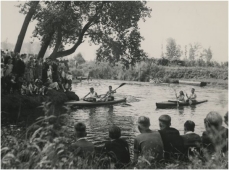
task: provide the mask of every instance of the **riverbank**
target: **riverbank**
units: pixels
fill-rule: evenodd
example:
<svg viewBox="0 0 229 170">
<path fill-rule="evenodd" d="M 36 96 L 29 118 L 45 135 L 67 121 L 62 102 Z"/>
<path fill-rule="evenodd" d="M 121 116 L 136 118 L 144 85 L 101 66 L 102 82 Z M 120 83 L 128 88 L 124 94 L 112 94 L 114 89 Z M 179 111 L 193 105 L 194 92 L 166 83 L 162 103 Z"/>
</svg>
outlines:
<svg viewBox="0 0 229 170">
<path fill-rule="evenodd" d="M 47 94 L 45 96 L 39 95 L 28 96 L 24 95 L 16 94 L 2 94 L 1 97 L 1 111 L 2 113 L 1 118 L 5 120 L 6 119 L 12 122 L 18 121 L 19 118 L 22 117 L 26 119 L 29 116 L 33 113 L 37 115 L 39 115 L 39 109 L 37 108 L 42 105 L 43 102 L 50 102 L 55 105 L 57 106 L 61 106 L 66 102 L 70 100 L 79 100 L 79 97 L 73 92 L 65 92 L 53 90 L 48 90 Z M 36 113 L 34 110 L 38 110 Z"/>
<path fill-rule="evenodd" d="M 93 78 L 93 79 L 120 80 L 134 81 L 149 82 L 150 80 L 154 80 L 157 82 L 167 83 L 170 80 L 183 80 L 194 81 L 207 82 L 207 85 L 216 86 L 222 86 L 227 88 L 228 82 L 228 67 L 201 67 L 195 66 L 197 67 L 173 66 L 166 66 L 158 65 L 153 63 L 145 62 L 138 63 L 135 67 L 132 67 L 128 69 L 123 69 L 122 65 L 118 64 L 112 67 L 111 67 L 109 63 L 104 62 L 99 64 L 92 62 L 88 62 L 81 65 L 77 68 L 70 68 L 74 78 L 81 76 L 89 76 Z"/>
</svg>

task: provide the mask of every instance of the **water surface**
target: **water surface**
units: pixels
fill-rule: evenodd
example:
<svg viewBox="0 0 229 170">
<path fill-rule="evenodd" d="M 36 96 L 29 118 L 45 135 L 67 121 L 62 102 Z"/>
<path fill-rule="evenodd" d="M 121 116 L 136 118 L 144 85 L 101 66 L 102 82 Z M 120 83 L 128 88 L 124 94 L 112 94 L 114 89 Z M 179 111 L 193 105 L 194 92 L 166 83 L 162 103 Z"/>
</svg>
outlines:
<svg viewBox="0 0 229 170">
<path fill-rule="evenodd" d="M 72 117 L 75 123 L 76 122 L 80 121 L 85 123 L 87 127 L 88 139 L 96 145 L 94 146 L 102 146 L 104 142 L 109 139 L 108 134 L 108 129 L 110 125 L 114 124 L 120 127 L 122 131 L 122 137 L 127 140 L 131 148 L 133 147 L 133 140 L 135 136 L 139 134 L 136 122 L 139 116 L 146 116 L 150 118 L 151 125 L 150 128 L 156 130 L 160 129 L 158 119 L 160 115 L 165 114 L 170 115 L 172 119 L 171 126 L 179 130 L 182 135 L 185 121 L 190 120 L 194 121 L 196 125 L 195 132 L 200 135 L 201 135 L 204 130 L 204 125 L 203 120 L 210 111 L 216 111 L 223 116 L 227 112 L 228 106 L 228 90 L 224 89 L 208 87 L 195 87 L 198 100 L 208 100 L 208 102 L 191 107 L 189 106 L 181 108 L 169 109 L 156 109 L 156 102 L 158 102 L 175 99 L 174 88 L 178 93 L 181 89 L 186 93 L 190 94 L 192 86 L 186 85 L 157 85 L 141 82 L 125 81 L 125 85 L 117 90 L 116 97 L 127 97 L 127 102 L 132 106 L 126 106 L 122 104 L 112 105 L 114 106 L 108 106 L 89 108 L 83 108 L 72 111 Z M 124 81 L 104 80 L 94 80 L 89 82 L 85 81 L 78 84 L 73 84 L 73 90 L 81 99 L 89 92 L 89 88 L 93 87 L 98 94 L 104 94 L 108 90 L 108 86 L 112 85 L 114 89 L 124 82 Z"/>
</svg>

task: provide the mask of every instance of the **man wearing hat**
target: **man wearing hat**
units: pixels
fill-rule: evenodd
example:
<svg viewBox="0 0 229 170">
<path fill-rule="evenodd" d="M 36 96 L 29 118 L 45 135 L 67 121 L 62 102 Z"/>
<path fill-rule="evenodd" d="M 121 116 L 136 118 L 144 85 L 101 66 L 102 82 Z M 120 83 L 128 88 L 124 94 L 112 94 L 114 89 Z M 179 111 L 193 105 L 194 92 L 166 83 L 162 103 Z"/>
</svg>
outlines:
<svg viewBox="0 0 229 170">
<path fill-rule="evenodd" d="M 179 132 L 177 129 L 169 127 L 171 126 L 171 117 L 168 115 L 161 115 L 159 118 L 159 125 L 160 129 L 159 132 L 161 136 L 163 142 L 164 148 L 164 158 L 169 160 L 170 156 L 174 157 L 178 156 L 177 157 L 181 158 L 181 154 L 182 156 L 184 152 L 184 145 L 182 137 L 181 137 Z"/>
<path fill-rule="evenodd" d="M 147 161 L 156 160 L 161 160 L 163 157 L 163 143 L 160 135 L 159 132 L 155 131 L 149 129 L 150 125 L 150 120 L 149 118 L 144 116 L 140 116 L 138 119 L 138 128 L 141 134 L 137 136 L 134 140 L 134 163 L 137 163 L 138 159 L 138 158 L 140 155 L 146 157 L 144 158 L 149 160 Z"/>
</svg>

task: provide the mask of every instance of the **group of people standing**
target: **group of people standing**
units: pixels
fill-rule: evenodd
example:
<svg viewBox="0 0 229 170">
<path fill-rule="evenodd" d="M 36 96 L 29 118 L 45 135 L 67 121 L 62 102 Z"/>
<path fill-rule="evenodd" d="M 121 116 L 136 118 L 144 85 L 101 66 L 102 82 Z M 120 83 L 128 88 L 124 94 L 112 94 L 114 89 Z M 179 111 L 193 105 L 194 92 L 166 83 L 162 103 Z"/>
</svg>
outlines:
<svg viewBox="0 0 229 170">
<path fill-rule="evenodd" d="M 72 75 L 68 67 L 67 62 L 61 62 L 58 60 L 51 60 L 47 58 L 43 63 L 43 59 L 39 58 L 35 55 L 30 54 L 30 55 L 11 52 L 5 51 L 7 52 L 1 51 L 1 86 L 3 94 L 18 93 L 24 95 L 45 95 L 49 89 L 53 89 L 58 90 L 62 89 L 64 92 L 71 89 L 72 79 Z"/>
<path fill-rule="evenodd" d="M 138 118 L 138 128 L 141 134 L 135 137 L 134 142 L 134 158 L 132 162 L 135 165 L 138 161 L 139 156 L 143 157 L 150 162 L 158 162 L 162 160 L 168 161 L 175 158 L 180 159 L 187 160 L 196 153 L 205 159 L 212 159 L 220 153 L 228 153 L 228 129 L 222 126 L 223 120 L 222 116 L 216 112 L 209 112 L 204 120 L 205 130 L 201 136 L 195 133 L 195 124 L 192 120 L 187 120 L 184 125 L 184 135 L 180 135 L 179 131 L 171 126 L 171 117 L 168 115 L 161 115 L 158 120 L 159 120 L 159 124 L 160 130 L 156 131 L 150 129 L 150 120 L 148 117 L 142 116 Z M 117 126 L 114 125 L 109 128 L 109 133 L 110 141 L 105 142 L 103 149 L 104 152 L 109 153 L 115 166 L 114 168 L 123 168 L 128 167 L 131 163 L 129 147 L 128 143 L 123 139 L 121 139 L 121 129 Z M 78 155 L 84 158 L 87 154 L 91 154 L 95 150 L 93 143 L 87 141 L 85 137 L 87 136 L 85 123 L 80 122 L 75 125 L 76 141 L 71 147 L 71 149 L 76 150 Z M 228 126 L 228 111 L 223 119 Z"/>
</svg>

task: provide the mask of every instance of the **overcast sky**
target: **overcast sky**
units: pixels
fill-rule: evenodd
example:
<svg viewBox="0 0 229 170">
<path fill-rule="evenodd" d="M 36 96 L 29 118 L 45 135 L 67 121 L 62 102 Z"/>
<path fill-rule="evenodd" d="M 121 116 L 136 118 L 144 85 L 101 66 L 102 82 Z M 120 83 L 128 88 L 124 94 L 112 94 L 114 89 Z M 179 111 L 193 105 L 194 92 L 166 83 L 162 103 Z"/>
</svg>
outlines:
<svg viewBox="0 0 229 170">
<path fill-rule="evenodd" d="M 162 2 L 156 1 L 158 2 L 148 2 L 148 6 L 152 8 L 151 18 L 147 18 L 145 22 L 140 21 L 139 25 L 142 36 L 146 39 L 142 43 L 142 48 L 147 52 L 150 57 L 160 57 L 161 53 L 161 47 L 162 43 L 165 51 L 166 38 L 173 37 L 180 46 L 181 44 L 182 50 L 186 44 L 187 45 L 191 43 L 198 42 L 205 48 L 211 47 L 213 54 L 213 60 L 220 61 L 228 61 L 228 2 L 199 2 L 195 1 L 189 2 Z M 15 2 L 9 1 L 7 2 L 1 2 L 1 42 L 6 40 L 11 43 L 15 43 L 23 22 L 25 16 L 19 13 L 19 8 L 14 6 L 22 2 Z M 95 52 L 98 47 L 94 45 L 90 46 L 86 41 L 76 51 L 76 53 L 81 52 L 83 56 L 86 60 L 91 60 L 95 58 Z M 31 39 L 32 31 L 34 30 L 35 22 L 30 23 L 24 42 L 29 42 Z"/>
</svg>

